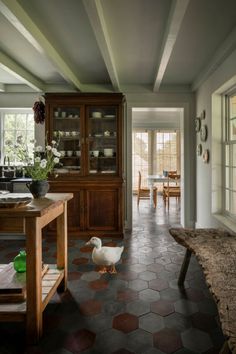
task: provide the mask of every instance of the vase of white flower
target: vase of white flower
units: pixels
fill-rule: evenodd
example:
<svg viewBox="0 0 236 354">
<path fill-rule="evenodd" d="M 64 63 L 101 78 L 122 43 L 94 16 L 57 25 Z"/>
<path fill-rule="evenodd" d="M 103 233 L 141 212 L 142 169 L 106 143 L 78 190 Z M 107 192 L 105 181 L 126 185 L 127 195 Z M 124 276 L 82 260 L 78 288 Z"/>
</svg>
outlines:
<svg viewBox="0 0 236 354">
<path fill-rule="evenodd" d="M 49 189 L 49 182 L 46 180 L 33 180 L 32 182 L 26 183 L 26 185 L 35 199 L 45 197 Z"/>
<path fill-rule="evenodd" d="M 53 140 L 51 144 L 52 145 L 46 144 L 44 152 L 42 146 L 29 145 L 25 148 L 22 147 L 22 144 L 18 149 L 17 154 L 18 156 L 24 164 L 24 168 L 28 176 L 32 178 L 32 182 L 26 184 L 32 194 L 34 198 L 41 198 L 45 196 L 49 189 L 49 184 L 47 180 L 49 174 L 53 172 L 54 166 L 59 163 L 59 159 L 61 155 L 57 149 L 58 143 Z"/>
</svg>

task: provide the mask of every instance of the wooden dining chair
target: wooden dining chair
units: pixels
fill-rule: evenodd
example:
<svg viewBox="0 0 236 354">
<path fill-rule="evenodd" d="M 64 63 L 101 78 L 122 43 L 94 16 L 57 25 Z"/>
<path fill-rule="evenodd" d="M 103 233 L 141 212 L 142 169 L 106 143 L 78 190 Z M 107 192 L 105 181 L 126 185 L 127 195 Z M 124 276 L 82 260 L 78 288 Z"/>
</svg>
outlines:
<svg viewBox="0 0 236 354">
<path fill-rule="evenodd" d="M 139 205 L 140 199 L 150 199 L 150 189 L 148 188 L 142 187 L 142 178 L 141 173 L 142 172 L 138 171 L 138 185 L 137 202 L 138 207 Z M 154 206 L 156 209 L 157 201 L 157 187 L 154 187 L 153 190 L 153 200 Z"/>
<path fill-rule="evenodd" d="M 169 211 L 169 205 L 170 199 L 171 197 L 175 197 L 178 202 L 179 202 L 181 194 L 180 183 L 180 175 L 178 174 L 174 174 L 168 174 L 168 179 L 163 188 L 163 199 L 165 207 L 166 207 L 166 203 Z"/>
</svg>

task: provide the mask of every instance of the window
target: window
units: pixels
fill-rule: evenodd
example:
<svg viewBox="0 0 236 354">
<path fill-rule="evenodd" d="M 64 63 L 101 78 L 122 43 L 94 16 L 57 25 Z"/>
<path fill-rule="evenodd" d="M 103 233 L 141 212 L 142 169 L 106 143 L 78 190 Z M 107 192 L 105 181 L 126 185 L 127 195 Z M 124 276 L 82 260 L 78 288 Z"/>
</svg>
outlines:
<svg viewBox="0 0 236 354">
<path fill-rule="evenodd" d="M 231 94 L 225 96 L 225 117 L 224 142 L 223 146 L 224 148 L 224 181 L 223 190 L 224 210 L 226 214 L 236 219 L 236 93 L 235 91 Z"/>
<path fill-rule="evenodd" d="M 138 180 L 138 172 L 140 169 L 142 176 L 142 186 L 147 188 L 147 175 L 152 174 L 162 175 L 164 170 L 175 170 L 180 171 L 179 137 L 179 131 L 160 131 L 141 128 L 133 130 L 132 158 L 133 182 L 133 190 L 137 190 Z M 161 183 L 158 187 L 162 187 Z"/>
<path fill-rule="evenodd" d="M 0 162 L 2 166 L 4 163 L 4 158 L 7 158 L 7 163 L 10 163 L 12 165 L 18 165 L 19 161 L 15 153 L 15 145 L 20 143 L 28 145 L 35 137 L 34 128 L 34 119 L 32 109 L 4 109 L 0 111 L 0 124 L 1 144 L 0 148 L 1 154 Z"/>
<path fill-rule="evenodd" d="M 149 174 L 148 169 L 148 161 L 149 143 L 148 134 L 146 131 L 142 131 L 135 130 L 133 133 L 132 155 L 132 159 L 133 167 L 132 165 L 133 173 L 133 189 L 137 189 L 138 185 L 138 171 L 140 171 L 143 177 L 142 179 L 142 183 L 143 187 L 147 183 L 145 178 Z"/>
<path fill-rule="evenodd" d="M 177 153 L 178 149 L 177 148 L 177 133 L 175 132 L 156 132 L 156 151 L 155 155 L 156 163 L 155 174 L 157 174 L 162 175 L 163 171 L 164 170 L 171 171 L 175 170 L 179 170 L 178 165 L 177 167 L 178 162 Z"/>
</svg>

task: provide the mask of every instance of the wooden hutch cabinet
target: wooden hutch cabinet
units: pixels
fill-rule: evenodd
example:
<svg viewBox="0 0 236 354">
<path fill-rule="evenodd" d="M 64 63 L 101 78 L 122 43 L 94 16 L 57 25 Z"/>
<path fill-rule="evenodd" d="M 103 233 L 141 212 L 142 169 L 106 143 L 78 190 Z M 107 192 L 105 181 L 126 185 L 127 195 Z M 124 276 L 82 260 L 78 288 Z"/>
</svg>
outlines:
<svg viewBox="0 0 236 354">
<path fill-rule="evenodd" d="M 95 235 L 100 236 L 119 237 L 123 235 L 124 219 L 123 215 L 124 209 L 123 193 L 124 189 L 123 176 L 122 149 L 123 114 L 124 96 L 119 93 L 49 93 L 45 94 L 46 102 L 46 129 L 49 141 L 53 140 L 59 140 L 58 148 L 61 153 L 61 165 L 54 169 L 58 177 L 50 179 L 50 192 L 73 192 L 74 198 L 68 202 L 68 221 L 69 235 L 80 236 L 88 236 Z M 52 223 L 49 228 L 55 229 Z"/>
</svg>

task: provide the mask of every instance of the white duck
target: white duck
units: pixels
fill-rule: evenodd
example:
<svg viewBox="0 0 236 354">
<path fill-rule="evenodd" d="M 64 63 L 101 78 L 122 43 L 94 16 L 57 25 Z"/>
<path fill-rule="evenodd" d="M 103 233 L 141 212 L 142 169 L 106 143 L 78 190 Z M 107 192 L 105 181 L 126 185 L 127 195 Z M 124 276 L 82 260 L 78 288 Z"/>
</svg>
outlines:
<svg viewBox="0 0 236 354">
<path fill-rule="evenodd" d="M 87 245 L 92 245 L 94 246 L 92 254 L 92 259 L 94 263 L 102 267 L 98 272 L 103 273 L 107 272 L 107 267 L 110 267 L 109 273 L 117 273 L 116 268 L 115 270 L 115 265 L 120 259 L 122 253 L 124 249 L 124 246 L 120 247 L 114 247 L 102 246 L 102 240 L 96 237 L 92 237 L 86 244 Z"/>
</svg>

